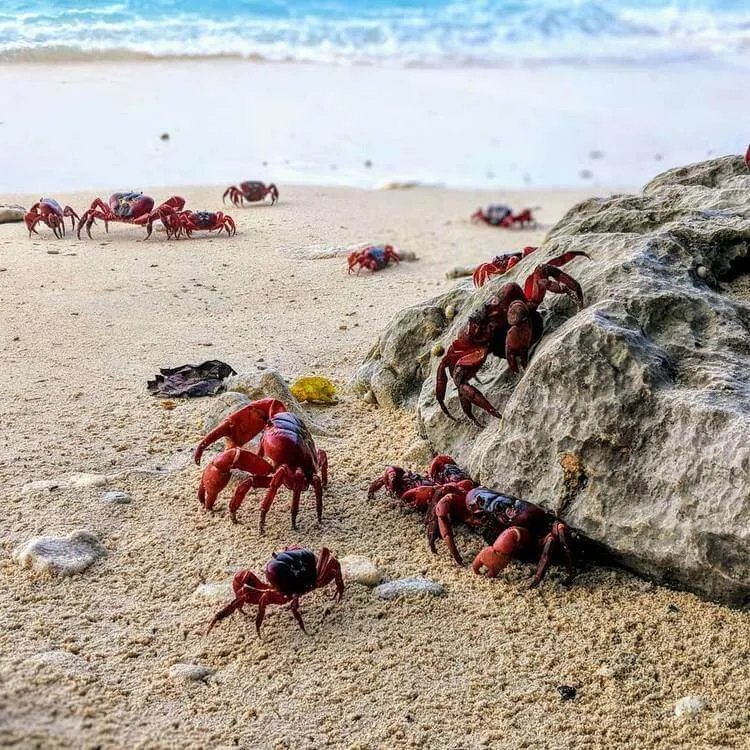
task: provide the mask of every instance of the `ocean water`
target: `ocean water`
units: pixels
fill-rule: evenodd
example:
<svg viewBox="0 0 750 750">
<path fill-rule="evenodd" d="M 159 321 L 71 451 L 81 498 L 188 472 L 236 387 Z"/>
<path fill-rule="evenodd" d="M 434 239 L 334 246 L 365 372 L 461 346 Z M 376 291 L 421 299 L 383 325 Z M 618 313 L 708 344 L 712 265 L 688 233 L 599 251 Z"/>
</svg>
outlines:
<svg viewBox="0 0 750 750">
<path fill-rule="evenodd" d="M 670 61 L 706 60 L 750 54 L 750 0 L 503 0 L 178 0 L 4 0 L 0 5 L 0 62 L 57 59 L 144 57 L 224 57 L 346 65 L 425 66 L 550 64 L 559 63 L 662 63 Z"/>
</svg>

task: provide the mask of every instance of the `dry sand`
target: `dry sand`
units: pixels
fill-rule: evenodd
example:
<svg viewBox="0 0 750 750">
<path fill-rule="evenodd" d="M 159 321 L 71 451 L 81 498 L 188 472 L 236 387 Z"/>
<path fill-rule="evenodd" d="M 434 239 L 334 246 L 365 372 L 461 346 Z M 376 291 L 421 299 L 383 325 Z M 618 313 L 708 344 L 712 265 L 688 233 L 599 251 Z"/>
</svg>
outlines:
<svg viewBox="0 0 750 750">
<path fill-rule="evenodd" d="M 465 218 L 490 195 L 429 190 L 380 192 L 283 187 L 280 205 L 232 211 L 240 226 L 237 236 L 166 243 L 161 235 L 141 243 L 142 229 L 119 226 L 95 229 L 95 240 L 28 238 L 22 225 L 0 225 L 1 337 L 3 349 L 0 466 L 3 485 L 0 632 L 0 744 L 22 747 L 211 747 L 286 748 L 747 747 L 750 740 L 749 615 L 654 585 L 621 571 L 589 567 L 568 590 L 555 571 L 539 591 L 523 589 L 532 567 L 515 563 L 500 580 L 489 581 L 454 566 L 445 551 L 430 554 L 417 516 L 402 514 L 382 498 L 368 504 L 365 487 L 386 463 L 397 462 L 414 437 L 410 418 L 368 406 L 344 390 L 338 406 L 311 410 L 315 419 L 338 432 L 317 442 L 330 453 L 331 477 L 322 526 L 316 526 L 310 500 L 303 501 L 298 532 L 289 530 L 289 496 L 284 493 L 269 515 L 267 537 L 258 537 L 253 501 L 245 501 L 237 527 L 226 517 L 226 497 L 209 517 L 194 499 L 199 472 L 188 460 L 209 402 L 189 399 L 170 411 L 146 392 L 146 381 L 160 368 L 217 357 L 244 371 L 261 359 L 290 377 L 315 373 L 344 384 L 393 310 L 446 288 L 443 272 L 454 264 L 476 262 L 542 238 L 543 230 L 512 233 L 471 225 Z M 354 583 L 336 606 L 320 592 L 302 599 L 309 635 L 299 632 L 287 608 L 270 610 L 259 641 L 249 620 L 236 614 L 207 636 L 204 629 L 221 603 L 192 595 L 203 582 L 223 582 L 240 566 L 260 570 L 273 551 L 293 543 L 371 557 L 390 579 L 421 573 L 446 586 L 446 597 L 385 603 Z M 22 569 L 11 559 L 12 549 L 36 534 L 66 534 L 81 526 L 97 534 L 109 551 L 109 558 L 72 579 L 54 579 Z M 301 261 L 294 251 L 309 244 L 347 245 L 366 239 L 387 240 L 418 253 L 420 261 L 359 278 L 345 275 L 343 259 Z M 21 493 L 24 484 L 78 471 L 114 475 L 107 487 Z M 516 206 L 541 205 L 540 219 L 549 225 L 581 194 L 493 195 Z M 168 677 L 169 666 L 185 661 L 215 670 L 205 681 L 178 683 Z M 694 719 L 674 717 L 675 701 L 688 694 L 705 698 L 706 708 Z M 180 189 L 193 207 L 218 208 L 219 189 Z M 111 506 L 100 499 L 106 488 L 132 493 L 131 505 Z M 458 541 L 469 557 L 482 543 L 464 532 Z M 555 688 L 575 686 L 577 699 L 564 702 Z M 79 208 L 93 196 L 55 196 Z M 30 196 L 3 196 L 28 203 Z"/>
</svg>

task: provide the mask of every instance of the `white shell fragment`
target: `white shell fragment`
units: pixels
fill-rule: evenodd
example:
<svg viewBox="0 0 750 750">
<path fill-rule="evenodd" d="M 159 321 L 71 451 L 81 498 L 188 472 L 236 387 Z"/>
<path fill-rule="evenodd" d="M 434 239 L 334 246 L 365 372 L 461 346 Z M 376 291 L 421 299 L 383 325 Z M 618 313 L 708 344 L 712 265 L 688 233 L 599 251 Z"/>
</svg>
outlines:
<svg viewBox="0 0 750 750">
<path fill-rule="evenodd" d="M 689 695 L 683 697 L 676 701 L 674 712 L 676 717 L 694 718 L 706 707 L 706 700 L 701 696 Z"/>
<path fill-rule="evenodd" d="M 178 682 L 203 681 L 213 673 L 213 670 L 201 665 L 182 663 L 177 663 L 170 667 L 169 672 L 169 677 L 174 681 Z"/>
<path fill-rule="evenodd" d="M 60 575 L 72 575 L 83 571 L 98 559 L 107 556 L 107 551 L 94 534 L 86 530 L 80 529 L 72 532 L 68 537 L 35 537 L 14 551 L 14 559 L 23 567 Z"/>
</svg>

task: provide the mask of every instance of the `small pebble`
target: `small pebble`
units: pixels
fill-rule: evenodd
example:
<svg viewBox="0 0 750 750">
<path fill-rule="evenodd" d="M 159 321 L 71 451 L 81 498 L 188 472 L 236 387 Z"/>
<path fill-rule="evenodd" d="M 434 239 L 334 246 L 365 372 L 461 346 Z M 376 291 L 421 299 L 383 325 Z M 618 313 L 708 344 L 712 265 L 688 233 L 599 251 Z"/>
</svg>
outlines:
<svg viewBox="0 0 750 750">
<path fill-rule="evenodd" d="M 51 254 L 56 255 L 60 253 L 60 251 L 58 250 L 46 250 L 47 254 Z"/>
<path fill-rule="evenodd" d="M 342 569 L 342 574 L 345 581 L 351 581 L 365 586 L 372 587 L 378 585 L 382 579 L 382 575 L 375 564 L 367 558 L 359 555 L 350 555 L 342 557 L 339 561 Z"/>
<path fill-rule="evenodd" d="M 561 685 L 556 688 L 558 692 L 564 701 L 573 700 L 576 696 L 577 692 L 575 688 L 571 686 L 565 685 Z"/>
<path fill-rule="evenodd" d="M 169 672 L 169 677 L 174 681 L 178 682 L 199 681 L 203 681 L 213 673 L 213 670 L 201 665 L 182 663 L 178 663 L 170 667 Z"/>
<path fill-rule="evenodd" d="M 77 473 L 72 473 L 68 479 L 68 482 L 71 487 L 80 488 L 99 487 L 107 484 L 107 476 L 99 474 Z"/>
<path fill-rule="evenodd" d="M 120 491 L 109 491 L 104 494 L 102 498 L 105 502 L 113 504 L 128 504 L 132 502 L 132 496 L 127 493 Z"/>
<path fill-rule="evenodd" d="M 364 395 L 363 400 L 367 403 L 372 404 L 376 404 L 377 402 L 376 396 L 372 390 L 368 390 Z"/>
<path fill-rule="evenodd" d="M 455 317 L 456 313 L 456 309 L 455 305 L 451 304 L 446 307 L 444 312 L 447 319 L 451 320 Z"/>
<path fill-rule="evenodd" d="M 60 575 L 70 575 L 81 572 L 87 568 L 98 559 L 107 555 L 107 551 L 94 534 L 84 529 L 79 529 L 64 537 L 35 537 L 22 546 L 16 549 L 12 557 L 24 568 L 31 567 L 38 571 L 46 571 Z"/>
<path fill-rule="evenodd" d="M 415 578 L 417 577 L 394 580 L 380 585 L 375 588 L 374 592 L 379 598 L 389 600 L 406 597 L 411 597 L 427 595 L 434 596 L 440 596 L 444 594 L 445 590 L 443 586 L 426 578 Z"/>
<path fill-rule="evenodd" d="M 703 279 L 707 278 L 709 274 L 708 270 L 705 266 L 701 265 L 696 268 L 696 274 L 699 278 Z"/>
<path fill-rule="evenodd" d="M 693 718 L 703 711 L 706 705 L 706 700 L 701 696 L 689 695 L 683 697 L 676 701 L 674 712 L 676 717 L 682 717 Z"/>
<path fill-rule="evenodd" d="M 348 326 L 345 324 L 341 324 L 337 327 L 340 328 L 338 329 L 343 331 L 348 330 Z"/>
<path fill-rule="evenodd" d="M 234 598 L 231 580 L 219 582 L 208 582 L 200 585 L 193 591 L 193 596 L 211 600 L 230 600 Z"/>
</svg>

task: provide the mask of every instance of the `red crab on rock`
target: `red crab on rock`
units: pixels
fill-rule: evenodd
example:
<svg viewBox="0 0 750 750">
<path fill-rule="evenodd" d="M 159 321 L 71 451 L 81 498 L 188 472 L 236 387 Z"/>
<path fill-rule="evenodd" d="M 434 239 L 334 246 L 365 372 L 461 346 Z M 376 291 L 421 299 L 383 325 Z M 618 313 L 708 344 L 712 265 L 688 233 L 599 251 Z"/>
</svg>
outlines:
<svg viewBox="0 0 750 750">
<path fill-rule="evenodd" d="M 477 209 L 471 217 L 471 221 L 475 223 L 482 222 L 492 226 L 503 228 L 523 228 L 536 226 L 536 221 L 532 213 L 532 209 L 524 209 L 517 214 L 513 214 L 512 209 L 508 206 L 504 204 L 491 204 L 484 208 Z"/>
<path fill-rule="evenodd" d="M 223 202 L 228 197 L 235 206 L 244 206 L 244 202 L 258 202 L 263 201 L 269 194 L 271 197 L 271 206 L 278 200 L 279 195 L 277 187 L 273 184 L 266 186 L 263 182 L 255 181 L 245 181 L 240 183 L 239 188 L 235 186 L 231 186 L 226 189 L 223 195 Z"/>
<path fill-rule="evenodd" d="M 151 235 L 153 222 L 159 220 L 167 227 L 169 218 L 174 212 L 181 211 L 185 204 L 185 199 L 174 195 L 154 209 L 154 199 L 139 192 L 120 192 L 110 195 L 107 205 L 99 198 L 94 199 L 89 209 L 83 213 L 78 224 L 77 233 L 80 240 L 81 230 L 85 224 L 87 234 L 91 238 L 91 228 L 97 218 L 103 220 L 107 233 L 109 222 L 122 222 L 147 227 L 146 239 Z"/>
<path fill-rule="evenodd" d="M 399 254 L 390 244 L 378 246 L 370 246 L 350 253 L 348 257 L 348 273 L 351 273 L 354 268 L 357 267 L 357 276 L 362 268 L 366 268 L 373 272 L 386 268 L 390 262 L 399 263 L 401 259 Z"/>
<path fill-rule="evenodd" d="M 524 258 L 538 249 L 538 246 L 525 246 L 521 252 L 511 253 L 495 256 L 491 262 L 480 264 L 473 273 L 473 283 L 475 287 L 480 288 L 491 276 L 502 275 L 511 269 Z"/>
<path fill-rule="evenodd" d="M 322 520 L 323 489 L 327 486 L 327 454 L 316 447 L 309 431 L 299 417 L 287 411 L 277 411 L 270 406 L 266 423 L 262 430 L 258 454 L 239 447 L 229 448 L 211 460 L 204 470 L 199 484 L 198 498 L 207 510 L 212 510 L 219 493 L 228 485 L 233 469 L 249 472 L 250 476 L 238 485 L 229 506 L 230 518 L 237 523 L 236 513 L 251 488 L 268 488 L 261 505 L 260 532 L 264 531 L 266 516 L 282 484 L 293 492 L 291 510 L 292 528 L 296 528 L 301 493 L 312 486 L 315 494 L 318 523 Z M 196 451 L 198 461 L 205 441 L 215 436 L 211 442 L 222 437 L 246 435 L 259 423 L 259 416 L 247 411 L 246 415 L 224 429 L 221 425 L 204 438 Z M 226 430 L 226 434 L 216 434 L 221 430 Z"/>
<path fill-rule="evenodd" d="M 178 238 L 184 233 L 189 239 L 194 231 L 209 231 L 218 230 L 219 235 L 223 230 L 230 236 L 236 233 L 236 227 L 232 218 L 222 212 L 192 211 L 174 211 L 166 220 L 167 238 Z"/>
<path fill-rule="evenodd" d="M 288 605 L 300 628 L 306 633 L 299 607 L 300 597 L 316 589 L 323 588 L 333 581 L 337 585 L 332 599 L 339 602 L 344 592 L 344 585 L 340 564 L 328 548 L 322 548 L 317 559 L 312 550 L 292 545 L 280 553 L 275 553 L 265 568 L 265 582 L 249 569 L 238 572 L 233 579 L 234 600 L 216 614 L 208 627 L 208 633 L 220 621 L 247 605 L 258 605 L 255 624 L 258 637 L 267 605 Z"/>
<path fill-rule="evenodd" d="M 745 162 L 748 168 L 749 171 L 750 169 L 750 145 L 749 145 L 745 155 Z"/>
<path fill-rule="evenodd" d="M 506 359 L 512 372 L 516 373 L 527 366 L 530 349 L 541 339 L 543 332 L 543 319 L 537 309 L 547 293 L 566 294 L 573 298 L 580 309 L 583 303 L 582 291 L 579 282 L 558 268 L 577 257 L 589 257 L 585 252 L 569 251 L 538 266 L 527 279 L 523 289 L 515 282 L 508 282 L 480 308 L 473 313 L 438 365 L 435 392 L 436 400 L 445 414 L 453 419 L 444 402 L 449 374 L 456 386 L 461 408 L 471 421 L 479 425 L 471 410 L 473 404 L 499 419 L 501 415 L 478 389 L 469 383 L 477 374 L 490 354 Z"/>
<path fill-rule="evenodd" d="M 35 226 L 41 222 L 50 227 L 57 238 L 62 238 L 65 234 L 65 226 L 64 217 L 71 217 L 71 228 L 75 228 L 75 223 L 79 218 L 75 211 L 67 205 L 63 208 L 55 199 L 42 197 L 38 202 L 33 205 L 25 215 L 24 219 L 29 232 L 29 238 L 33 233 L 37 233 Z"/>
</svg>

